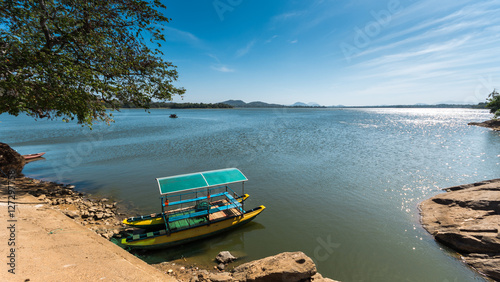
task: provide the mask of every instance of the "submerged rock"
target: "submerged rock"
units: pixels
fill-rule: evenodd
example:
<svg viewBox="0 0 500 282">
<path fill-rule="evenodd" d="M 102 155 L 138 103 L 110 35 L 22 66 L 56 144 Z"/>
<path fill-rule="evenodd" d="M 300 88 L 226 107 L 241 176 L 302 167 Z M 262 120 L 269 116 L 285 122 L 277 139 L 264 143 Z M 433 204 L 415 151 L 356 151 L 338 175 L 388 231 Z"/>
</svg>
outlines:
<svg viewBox="0 0 500 282">
<path fill-rule="evenodd" d="M 223 264 L 227 264 L 237 259 L 237 258 L 232 255 L 229 251 L 222 251 L 215 257 L 216 261 Z"/>
</svg>

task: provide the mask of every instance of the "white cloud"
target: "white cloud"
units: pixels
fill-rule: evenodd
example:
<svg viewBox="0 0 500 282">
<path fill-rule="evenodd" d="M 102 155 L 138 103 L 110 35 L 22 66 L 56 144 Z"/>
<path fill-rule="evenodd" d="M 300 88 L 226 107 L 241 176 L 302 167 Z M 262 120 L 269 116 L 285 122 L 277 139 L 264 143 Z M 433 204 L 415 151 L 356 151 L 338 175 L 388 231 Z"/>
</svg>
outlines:
<svg viewBox="0 0 500 282">
<path fill-rule="evenodd" d="M 267 44 L 271 42 L 276 38 L 278 37 L 278 35 L 274 35 L 263 43 Z"/>
<path fill-rule="evenodd" d="M 294 11 L 292 12 L 288 12 L 277 15 L 272 18 L 272 21 L 275 22 L 281 22 L 304 14 L 304 11 Z"/>
<path fill-rule="evenodd" d="M 352 89 L 340 89 L 355 96 L 371 99 L 372 104 L 392 103 L 396 104 L 405 101 L 426 102 L 430 103 L 448 100 L 463 101 L 472 97 L 478 101 L 482 99 L 475 92 L 479 84 L 477 77 L 500 73 L 500 58 L 497 54 L 500 41 L 498 35 L 500 20 L 496 15 L 500 7 L 498 0 L 484 3 L 467 5 L 463 7 L 453 7 L 448 10 L 442 8 L 439 15 L 420 14 L 420 20 L 413 14 L 407 16 L 412 16 L 417 24 L 412 25 L 408 18 L 401 21 L 410 23 L 408 28 L 399 21 L 392 23 L 385 36 L 371 39 L 371 48 L 364 50 L 355 56 L 357 63 L 346 68 L 343 74 L 335 78 L 335 89 L 349 84 Z M 412 11 L 420 10 L 424 7 L 412 7 Z M 500 81 L 493 81 L 491 85 L 498 85 Z M 390 102 L 375 101 L 380 98 Z"/>
<path fill-rule="evenodd" d="M 237 49 L 236 55 L 237 57 L 241 57 L 245 55 L 252 49 L 256 42 L 256 40 L 252 40 L 244 47 L 238 50 Z"/>
<path fill-rule="evenodd" d="M 175 41 L 180 41 L 185 42 L 191 44 L 199 44 L 202 42 L 198 37 L 193 34 L 189 32 L 166 26 L 162 26 L 164 30 L 165 38 L 168 42 L 168 40 Z"/>
<path fill-rule="evenodd" d="M 221 63 L 217 56 L 213 54 L 209 54 L 211 53 L 207 54 L 208 56 L 212 58 L 219 64 Z"/>
<path fill-rule="evenodd" d="M 370 42 L 368 48 L 359 50 L 362 51 L 349 57 L 352 59 L 370 55 L 382 54 L 394 52 L 401 48 L 411 48 L 424 42 L 439 42 L 448 38 L 461 36 L 467 33 L 473 33 L 500 24 L 500 19 L 496 15 L 499 11 L 498 1 L 471 4 L 454 11 L 456 3 L 440 4 L 441 11 L 445 5 L 448 9 L 445 13 L 429 15 L 425 13 L 425 18 L 422 18 L 422 11 L 435 3 L 423 1 L 419 3 L 406 8 L 401 12 L 393 16 L 389 26 L 382 30 L 381 34 L 387 35 L 369 38 Z M 428 10 L 434 14 L 437 10 Z M 344 43 L 353 44 L 349 40 Z M 414 18 L 419 14 L 421 18 Z"/>
<path fill-rule="evenodd" d="M 226 73 L 235 72 L 235 70 L 227 67 L 228 66 L 222 65 L 212 65 L 211 67 L 212 69 L 217 71 Z"/>
</svg>

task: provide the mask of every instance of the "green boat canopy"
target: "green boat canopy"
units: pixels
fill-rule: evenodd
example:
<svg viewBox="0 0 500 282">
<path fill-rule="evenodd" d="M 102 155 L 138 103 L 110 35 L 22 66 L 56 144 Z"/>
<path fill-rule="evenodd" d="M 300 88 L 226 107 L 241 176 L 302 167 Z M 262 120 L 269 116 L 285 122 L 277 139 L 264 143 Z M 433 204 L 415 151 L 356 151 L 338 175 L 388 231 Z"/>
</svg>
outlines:
<svg viewBox="0 0 500 282">
<path fill-rule="evenodd" d="M 224 169 L 202 172 L 166 177 L 156 179 L 158 183 L 160 192 L 161 195 L 195 189 L 206 188 L 234 183 L 247 181 L 248 180 L 238 168 L 228 168 Z"/>
</svg>

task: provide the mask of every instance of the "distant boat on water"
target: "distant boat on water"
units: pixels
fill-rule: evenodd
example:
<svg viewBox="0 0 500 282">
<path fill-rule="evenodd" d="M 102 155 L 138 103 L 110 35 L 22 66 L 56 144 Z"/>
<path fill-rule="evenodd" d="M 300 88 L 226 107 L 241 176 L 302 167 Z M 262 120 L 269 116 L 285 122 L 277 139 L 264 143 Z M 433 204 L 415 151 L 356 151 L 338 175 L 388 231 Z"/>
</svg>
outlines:
<svg viewBox="0 0 500 282">
<path fill-rule="evenodd" d="M 179 117 L 175 114 L 170 114 L 170 116 L 168 117 L 173 118 L 177 118 Z"/>
<path fill-rule="evenodd" d="M 31 154 L 23 155 L 21 156 L 24 157 L 25 160 L 28 160 L 38 158 L 44 155 L 46 153 L 44 152 L 42 152 L 40 153 Z"/>
</svg>

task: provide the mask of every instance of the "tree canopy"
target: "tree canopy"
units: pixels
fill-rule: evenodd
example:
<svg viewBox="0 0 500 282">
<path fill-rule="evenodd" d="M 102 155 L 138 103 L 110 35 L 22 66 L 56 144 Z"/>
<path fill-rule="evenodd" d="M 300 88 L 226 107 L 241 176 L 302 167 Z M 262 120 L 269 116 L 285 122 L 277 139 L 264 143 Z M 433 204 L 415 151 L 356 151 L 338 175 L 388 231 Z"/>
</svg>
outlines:
<svg viewBox="0 0 500 282">
<path fill-rule="evenodd" d="M 77 119 L 79 123 L 89 125 L 96 121 L 110 121 L 110 115 L 106 110 L 107 105 L 116 110 L 122 102 L 148 109 L 151 100 L 171 100 L 173 95 L 181 95 L 186 91 L 173 85 L 178 77 L 175 65 L 160 58 L 163 54 L 159 49 L 164 38 L 161 26 L 169 21 L 159 10 L 167 8 L 157 0 L 144 1 L 138 0 L 30 0 L 24 1 L 0 0 L 0 114 L 5 112 L 14 115 L 24 112 L 35 118 L 52 118 L 61 117 L 65 120 Z"/>
<path fill-rule="evenodd" d="M 494 89 L 492 93 L 490 93 L 487 100 L 488 104 L 485 107 L 490 109 L 490 113 L 493 113 L 495 118 L 500 117 L 500 94 Z"/>
</svg>

